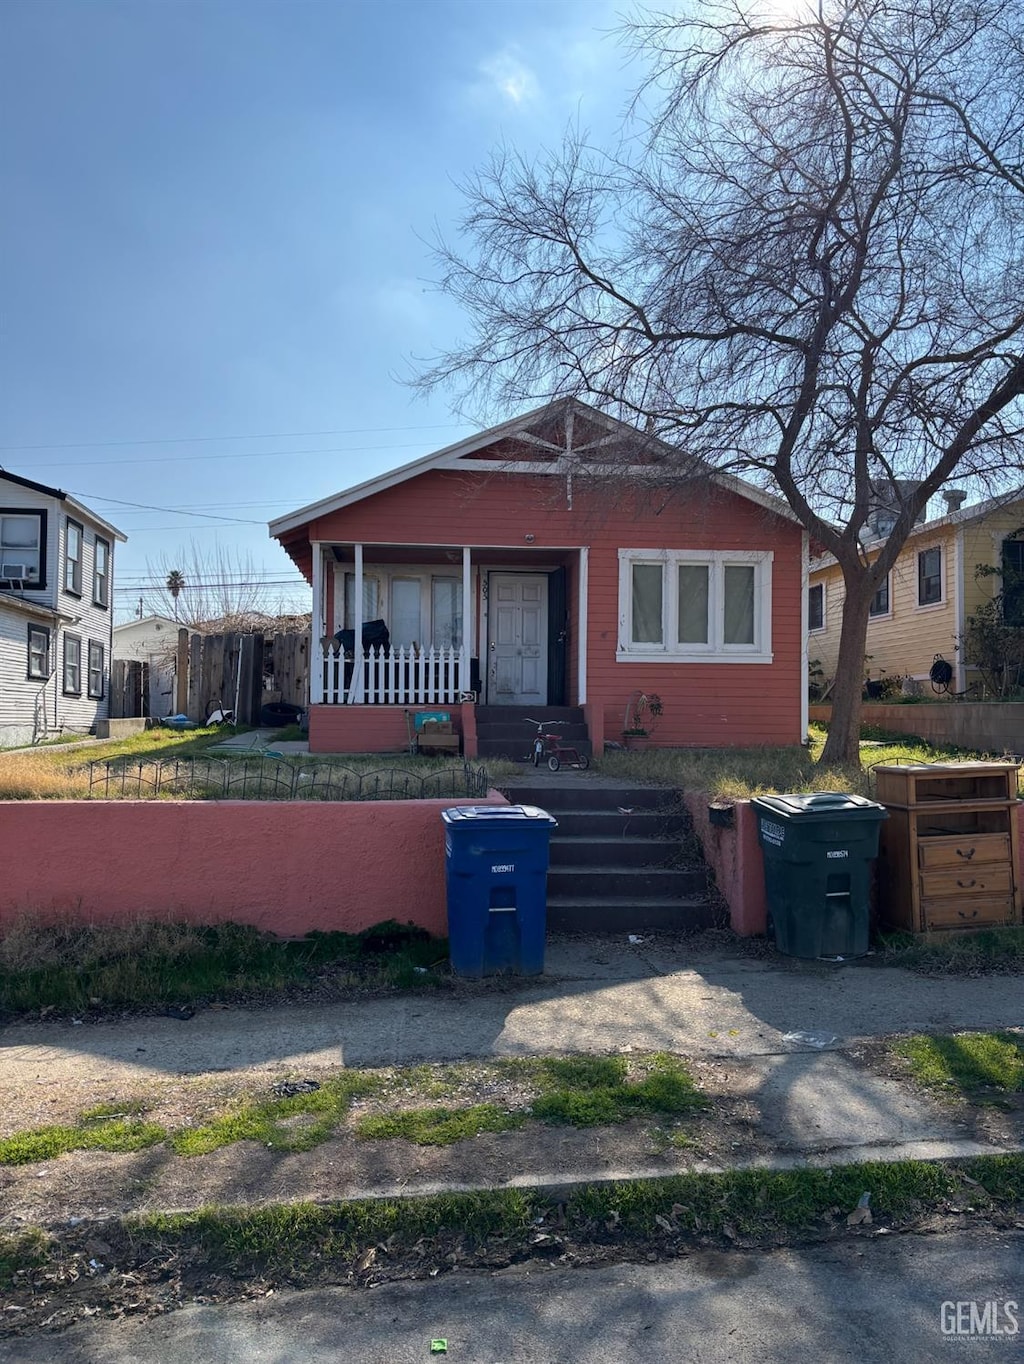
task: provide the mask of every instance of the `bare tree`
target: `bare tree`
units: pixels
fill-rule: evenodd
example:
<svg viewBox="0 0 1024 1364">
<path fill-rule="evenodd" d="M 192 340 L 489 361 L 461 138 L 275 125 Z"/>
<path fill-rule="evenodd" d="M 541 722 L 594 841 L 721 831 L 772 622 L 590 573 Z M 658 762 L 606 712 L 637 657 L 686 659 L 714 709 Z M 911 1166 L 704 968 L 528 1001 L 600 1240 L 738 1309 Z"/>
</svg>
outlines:
<svg viewBox="0 0 1024 1364">
<path fill-rule="evenodd" d="M 256 566 L 251 554 L 234 551 L 219 543 L 210 550 L 192 541 L 187 551 L 177 551 L 156 561 L 147 561 L 147 570 L 153 585 L 146 593 L 152 609 L 166 612 L 169 598 L 173 618 L 192 629 L 203 629 L 213 625 L 220 629 L 250 629 L 264 619 L 281 613 L 280 597 L 263 583 L 264 573 Z"/>
<path fill-rule="evenodd" d="M 538 164 L 503 150 L 465 186 L 464 247 L 439 246 L 443 289 L 465 307 L 474 328 L 466 343 L 437 359 L 419 381 L 425 388 L 446 382 L 467 398 L 510 406 L 576 394 L 653 430 L 680 451 L 680 464 L 735 471 L 782 493 L 817 545 L 838 560 L 846 588 L 827 760 L 856 760 L 868 607 L 928 500 L 953 477 L 992 492 L 1024 464 L 1024 17 L 1019 0 L 855 0 L 767 6 L 695 0 L 691 15 L 651 14 L 630 21 L 623 33 L 648 70 L 632 109 L 634 137 L 615 154 L 591 149 L 579 134 Z"/>
</svg>

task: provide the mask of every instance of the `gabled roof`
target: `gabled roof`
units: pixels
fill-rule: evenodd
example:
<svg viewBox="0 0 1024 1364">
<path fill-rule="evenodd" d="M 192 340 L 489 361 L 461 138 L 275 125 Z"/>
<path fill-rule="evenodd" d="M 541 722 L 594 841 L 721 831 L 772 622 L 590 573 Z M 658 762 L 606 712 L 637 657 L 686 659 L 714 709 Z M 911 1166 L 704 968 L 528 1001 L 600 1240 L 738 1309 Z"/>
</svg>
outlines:
<svg viewBox="0 0 1024 1364">
<path fill-rule="evenodd" d="M 102 528 L 114 538 L 123 542 L 127 542 L 127 536 L 114 526 L 71 495 L 60 489 L 37 482 L 21 475 L 17 475 L 0 467 L 0 482 L 5 481 L 36 491 L 61 501 Z"/>
<path fill-rule="evenodd" d="M 487 447 L 507 439 L 519 437 L 529 438 L 532 429 L 569 411 L 602 429 L 610 436 L 634 443 L 639 436 L 644 441 L 644 453 L 648 458 L 647 471 L 657 468 L 660 459 L 679 456 L 679 450 L 659 438 L 639 432 L 636 428 L 575 399 L 543 406 L 457 442 L 440 450 L 269 522 L 270 535 L 279 537 L 308 523 L 435 469 L 456 467 L 461 461 L 465 470 L 487 468 L 487 463 L 471 458 Z M 799 520 L 785 501 L 733 475 L 711 471 L 711 480 L 723 488 L 756 503 L 776 515 L 792 521 Z M 539 474 L 562 471 L 566 466 L 552 446 L 547 461 L 534 456 L 528 469 L 517 465 L 510 472 Z M 503 472 L 502 463 L 491 464 L 493 471 Z"/>
<path fill-rule="evenodd" d="M 904 545 L 920 537 L 930 535 L 941 529 L 961 526 L 983 518 L 992 513 L 1018 502 L 1024 502 L 1024 486 L 1019 486 L 1008 491 L 925 522 L 914 524 L 906 538 Z M 810 571 L 817 572 L 836 563 L 834 556 L 826 551 L 811 559 Z M 886 542 L 886 537 L 879 537 L 862 543 L 864 550 L 869 553 L 880 549 Z"/>
<path fill-rule="evenodd" d="M 155 622 L 158 622 L 175 627 L 179 624 L 171 618 L 158 613 L 154 613 L 141 618 L 134 617 L 113 627 L 115 635 L 118 631 Z"/>
</svg>

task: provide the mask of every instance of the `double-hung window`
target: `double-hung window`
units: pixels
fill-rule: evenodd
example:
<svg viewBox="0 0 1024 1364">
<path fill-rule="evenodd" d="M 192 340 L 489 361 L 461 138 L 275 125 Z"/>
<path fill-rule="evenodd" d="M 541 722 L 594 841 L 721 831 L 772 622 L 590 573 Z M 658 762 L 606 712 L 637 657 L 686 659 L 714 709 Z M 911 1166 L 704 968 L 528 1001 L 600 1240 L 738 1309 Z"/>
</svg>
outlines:
<svg viewBox="0 0 1024 1364">
<path fill-rule="evenodd" d="M 869 617 L 881 617 L 890 615 L 890 575 L 887 575 L 874 594 L 869 605 Z"/>
<path fill-rule="evenodd" d="M 100 700 L 104 694 L 104 658 L 105 652 L 103 644 L 90 639 L 88 647 L 88 697 Z"/>
<path fill-rule="evenodd" d="M 81 637 L 71 634 L 65 634 L 63 638 L 63 693 L 69 695 L 81 695 Z"/>
<path fill-rule="evenodd" d="M 619 550 L 620 577 L 618 661 L 771 662 L 771 575 L 773 554 L 769 551 L 744 551 L 632 550 Z"/>
<path fill-rule="evenodd" d="M 107 541 L 97 536 L 95 540 L 93 568 L 93 604 L 104 609 L 109 607 L 110 563 L 110 546 Z"/>
<path fill-rule="evenodd" d="M 82 568 L 84 533 L 83 526 L 69 518 L 66 522 L 64 561 L 64 591 L 80 596 L 82 588 Z"/>
<path fill-rule="evenodd" d="M 32 624 L 28 624 L 28 637 L 27 678 L 45 680 L 50 676 L 50 631 L 48 627 Z"/>
<path fill-rule="evenodd" d="M 808 631 L 818 631 L 824 629 L 825 619 L 825 588 L 824 583 L 819 583 L 810 586 L 808 590 Z"/>
<path fill-rule="evenodd" d="M 942 550 L 940 545 L 918 552 L 918 605 L 922 606 L 941 603 L 943 595 Z"/>
</svg>

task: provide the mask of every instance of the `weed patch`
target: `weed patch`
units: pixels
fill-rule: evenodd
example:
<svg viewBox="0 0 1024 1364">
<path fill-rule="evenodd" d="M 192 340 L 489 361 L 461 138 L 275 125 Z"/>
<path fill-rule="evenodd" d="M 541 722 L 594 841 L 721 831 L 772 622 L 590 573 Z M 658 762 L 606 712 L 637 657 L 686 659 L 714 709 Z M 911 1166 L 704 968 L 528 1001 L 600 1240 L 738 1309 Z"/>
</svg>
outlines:
<svg viewBox="0 0 1024 1364">
<path fill-rule="evenodd" d="M 246 1140 L 256 1141 L 274 1150 L 292 1152 L 309 1150 L 327 1139 L 345 1116 L 353 1096 L 372 1094 L 378 1083 L 371 1075 L 347 1072 L 336 1079 L 327 1081 L 316 1090 L 287 1097 L 247 1103 L 209 1122 L 179 1131 L 170 1140 L 176 1154 L 187 1156 L 204 1155 L 223 1146 Z"/>
<path fill-rule="evenodd" d="M 957 933 L 931 940 L 920 940 L 909 934 L 897 934 L 881 938 L 881 945 L 885 964 L 902 967 L 923 974 L 949 974 L 974 975 L 992 973 L 1024 973 L 1024 927 L 1005 927 L 963 934 Z"/>
<path fill-rule="evenodd" d="M 915 1079 L 926 1086 L 957 1092 L 965 1097 L 976 1099 L 987 1095 L 1024 1091 L 1024 1034 L 1001 1033 L 966 1033 L 943 1036 L 916 1036 L 893 1043 L 893 1052 L 908 1061 Z"/>
<path fill-rule="evenodd" d="M 296 941 L 283 940 L 249 926 L 230 924 L 209 927 L 141 921 L 120 925 L 47 924 L 28 917 L 11 927 L 0 941 L 0 1014 L 48 1010 L 80 1013 L 93 1008 L 140 1008 L 221 998 L 242 998 L 309 986 L 330 975 L 341 987 L 367 989 L 423 987 L 443 980 L 429 969 L 447 958 L 446 943 L 409 924 L 386 923 L 359 934 L 315 933 Z"/>
<path fill-rule="evenodd" d="M 27 1228 L 13 1233 L 0 1233 L 0 1288 L 9 1288 L 17 1276 L 46 1263 L 51 1247 L 50 1238 L 39 1228 Z"/>
<path fill-rule="evenodd" d="M 137 1117 L 102 1118 L 101 1122 L 92 1120 L 99 1115 L 93 1112 L 85 1115 L 75 1125 L 55 1125 L 15 1134 L 0 1141 L 0 1165 L 17 1165 L 51 1159 L 73 1150 L 101 1150 L 111 1152 L 134 1152 L 166 1140 L 167 1132 L 160 1125 L 144 1121 Z"/>
<path fill-rule="evenodd" d="M 419 1109 L 391 1114 L 374 1115 L 363 1118 L 356 1125 L 356 1134 L 367 1139 L 401 1138 L 422 1145 L 445 1146 L 489 1132 L 502 1132 L 522 1127 L 526 1115 L 502 1109 L 492 1104 L 479 1104 L 460 1109 L 441 1107 Z"/>
</svg>

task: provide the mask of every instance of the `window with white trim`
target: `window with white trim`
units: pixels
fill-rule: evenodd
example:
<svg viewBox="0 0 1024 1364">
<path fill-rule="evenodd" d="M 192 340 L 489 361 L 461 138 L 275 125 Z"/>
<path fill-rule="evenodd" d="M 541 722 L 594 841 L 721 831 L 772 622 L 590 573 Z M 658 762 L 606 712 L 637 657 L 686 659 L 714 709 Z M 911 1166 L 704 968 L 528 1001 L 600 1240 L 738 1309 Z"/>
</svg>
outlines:
<svg viewBox="0 0 1024 1364">
<path fill-rule="evenodd" d="M 619 551 L 620 572 L 619 603 L 620 624 L 617 656 L 618 660 L 771 662 L 771 570 L 773 555 L 771 551 L 668 551 L 632 549 Z"/>
<path fill-rule="evenodd" d="M 105 609 L 109 607 L 110 547 L 107 541 L 98 536 L 95 540 L 93 578 L 93 604 Z"/>
<path fill-rule="evenodd" d="M 869 617 L 889 616 L 890 612 L 890 575 L 887 575 L 874 594 L 869 605 Z"/>
<path fill-rule="evenodd" d="M 918 605 L 923 606 L 941 603 L 943 598 L 942 551 L 940 545 L 918 552 Z"/>
<path fill-rule="evenodd" d="M 825 583 L 817 583 L 808 587 L 808 628 L 809 632 L 824 630 L 825 620 Z"/>
<path fill-rule="evenodd" d="M 97 641 L 90 640 L 88 644 L 88 697 L 96 699 L 102 699 L 104 695 L 105 665 L 105 650 L 103 644 Z"/>
<path fill-rule="evenodd" d="M 27 661 L 27 678 L 32 679 L 48 679 L 50 675 L 50 631 L 48 627 L 32 624 L 28 624 L 27 631 L 28 656 Z"/>
<path fill-rule="evenodd" d="M 64 591 L 80 597 L 82 586 L 82 568 L 84 529 L 80 524 L 68 518 L 66 522 L 65 533 L 64 572 Z"/>
<path fill-rule="evenodd" d="M 81 695 L 81 637 L 66 633 L 63 638 L 63 692 L 67 695 Z"/>
</svg>

